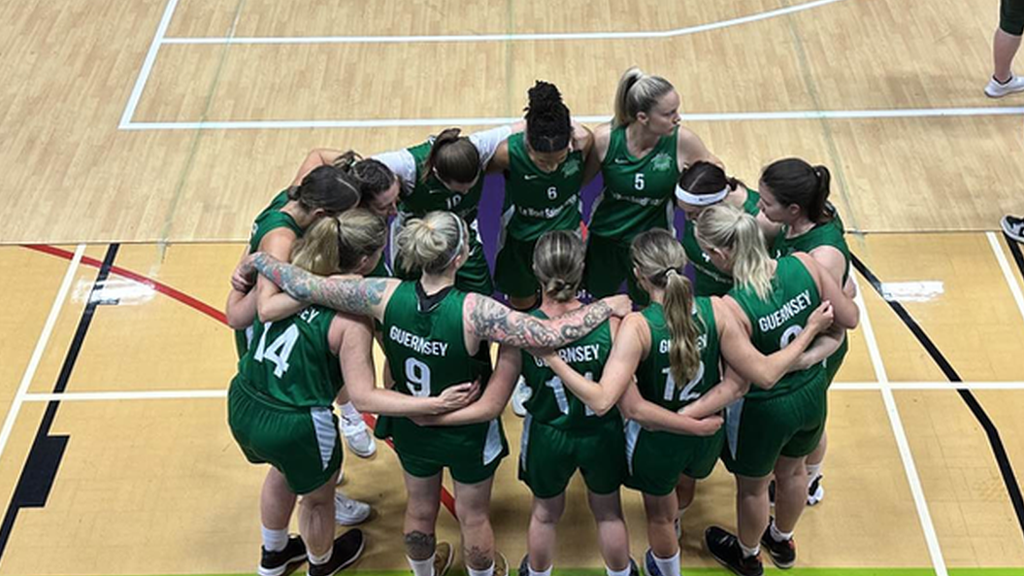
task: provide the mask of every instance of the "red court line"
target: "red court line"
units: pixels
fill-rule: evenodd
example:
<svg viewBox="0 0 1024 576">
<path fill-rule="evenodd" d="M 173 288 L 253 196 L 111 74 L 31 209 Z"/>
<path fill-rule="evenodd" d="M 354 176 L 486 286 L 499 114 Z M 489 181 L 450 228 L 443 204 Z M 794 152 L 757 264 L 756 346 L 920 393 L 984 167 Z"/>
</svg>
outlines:
<svg viewBox="0 0 1024 576">
<path fill-rule="evenodd" d="M 218 321 L 226 326 L 226 317 L 223 312 L 197 299 L 169 286 L 148 278 L 138 273 L 112 265 L 110 272 L 145 285 L 206 315 Z M 72 260 L 74 255 L 72 252 L 48 245 L 32 244 L 34 245 L 21 245 L 25 248 L 44 253 L 68 260 Z M 456 518 L 454 496 L 442 485 L 440 498 L 446 509 Z M 83 264 L 97 268 L 102 267 L 102 262 L 84 255 L 81 260 Z M 375 428 L 376 418 L 373 414 L 363 414 L 364 420 L 371 429 Z M 394 450 L 394 444 L 388 439 L 387 444 Z"/>
<path fill-rule="evenodd" d="M 114 265 L 111 269 L 111 273 L 133 280 L 186 305 L 226 325 L 226 317 L 223 312 L 195 298 L 167 285 L 151 279 L 132 271 Z M 73 253 L 62 249 L 47 245 L 23 245 L 23 247 L 69 260 L 73 259 Z M 81 262 L 86 265 L 98 268 L 102 265 L 101 261 L 84 255 Z"/>
</svg>

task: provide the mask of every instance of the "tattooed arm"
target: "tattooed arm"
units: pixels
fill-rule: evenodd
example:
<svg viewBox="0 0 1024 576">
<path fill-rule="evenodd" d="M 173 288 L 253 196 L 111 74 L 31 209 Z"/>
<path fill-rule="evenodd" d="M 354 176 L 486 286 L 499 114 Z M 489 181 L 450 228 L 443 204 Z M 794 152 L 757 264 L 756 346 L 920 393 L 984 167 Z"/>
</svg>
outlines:
<svg viewBox="0 0 1024 576">
<path fill-rule="evenodd" d="M 554 319 L 542 320 L 529 315 L 511 310 L 490 298 L 479 294 L 471 293 L 466 296 L 464 303 L 464 318 L 466 334 L 479 338 L 521 348 L 560 348 L 584 336 L 612 316 L 623 316 L 630 311 L 631 305 L 627 296 L 613 296 L 575 310 Z"/>
<path fill-rule="evenodd" d="M 329 307 L 342 312 L 373 317 L 382 320 L 385 307 L 399 281 L 390 279 L 351 277 L 338 277 L 326 278 L 315 275 L 295 266 L 281 262 L 263 253 L 256 253 L 244 261 L 240 266 L 254 268 L 259 272 L 294 298 L 304 301 Z M 238 271 L 243 274 L 248 271 L 243 269 Z"/>
</svg>

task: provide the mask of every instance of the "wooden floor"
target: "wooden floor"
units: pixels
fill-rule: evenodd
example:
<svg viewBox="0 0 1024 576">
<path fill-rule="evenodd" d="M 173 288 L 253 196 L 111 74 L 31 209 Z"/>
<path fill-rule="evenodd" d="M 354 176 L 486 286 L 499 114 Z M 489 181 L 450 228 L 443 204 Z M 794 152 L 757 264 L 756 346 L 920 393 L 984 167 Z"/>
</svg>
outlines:
<svg viewBox="0 0 1024 576">
<path fill-rule="evenodd" d="M 375 152 L 407 146 L 450 124 L 476 130 L 520 115 L 527 89 L 537 78 L 556 82 L 576 115 L 591 126 L 610 115 L 616 79 L 632 63 L 671 79 L 682 96 L 684 120 L 738 177 L 754 183 L 762 165 L 782 156 L 800 156 L 830 166 L 836 178 L 832 196 L 852 233 L 850 247 L 916 321 L 990 420 L 1014 470 L 1024 469 L 1023 305 L 1020 273 L 1003 238 L 991 233 L 1002 213 L 1024 211 L 1022 147 L 1024 96 L 995 101 L 983 97 L 999 3 L 995 0 L 799 0 L 486 2 L 294 0 L 59 0 L 0 3 L 0 142 L 0 268 L 0 289 L 8 301 L 0 320 L 0 498 L 8 507 L 0 536 L 0 575 L 216 575 L 252 573 L 259 544 L 257 497 L 263 471 L 244 462 L 225 427 L 224 390 L 235 369 L 232 341 L 219 316 L 232 268 L 255 213 L 290 180 L 308 148 L 327 146 Z M 798 531 L 801 574 L 940 574 L 1020 574 L 1024 569 L 1024 536 L 985 428 L 920 340 L 860 276 L 865 316 L 831 397 L 825 503 L 807 511 Z M 346 491 L 376 509 L 360 571 L 406 570 L 400 532 L 404 495 L 394 454 L 383 444 L 373 460 L 345 459 Z M 493 514 L 500 547 L 514 564 L 524 552 L 529 493 L 514 477 L 521 421 L 508 413 L 504 422 L 514 452 L 498 471 Z M 734 524 L 732 479 L 720 468 L 701 489 L 684 527 L 683 573 L 714 566 L 698 543 L 708 523 Z M 558 568 L 599 568 L 594 532 L 577 478 L 559 540 Z M 634 556 L 646 549 L 640 498 L 624 490 Z M 60 464 L 43 507 L 46 481 L 23 472 L 51 467 Z M 442 512 L 439 535 L 456 540 L 453 516 Z M 112 258 L 112 273 L 93 291 L 103 259 Z"/>
</svg>

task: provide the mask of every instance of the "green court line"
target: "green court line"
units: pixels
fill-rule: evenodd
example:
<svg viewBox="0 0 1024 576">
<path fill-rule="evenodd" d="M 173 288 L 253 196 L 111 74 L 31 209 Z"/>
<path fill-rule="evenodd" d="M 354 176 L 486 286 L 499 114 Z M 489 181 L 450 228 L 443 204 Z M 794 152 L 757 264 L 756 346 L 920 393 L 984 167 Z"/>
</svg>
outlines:
<svg viewBox="0 0 1024 576">
<path fill-rule="evenodd" d="M 773 568 L 766 568 L 766 574 L 794 576 L 934 576 L 935 572 L 930 568 L 795 568 L 784 571 Z M 949 568 L 948 572 L 950 576 L 1024 576 L 1024 567 L 1017 568 Z M 343 570 L 339 575 L 348 574 L 362 576 L 409 576 L 412 571 L 404 570 L 372 571 L 371 570 Z M 552 576 L 604 576 L 604 569 L 555 569 Z M 727 570 L 719 568 L 688 568 L 684 566 L 681 575 L 697 574 L 713 576 L 724 576 L 730 574 Z M 242 574 L 207 574 L 197 575 L 191 574 L 186 576 L 253 576 L 251 572 Z M 291 573 L 292 576 L 304 576 L 305 572 L 304 566 Z M 454 569 L 449 573 L 453 576 L 460 576 L 465 573 L 461 570 Z M 511 566 L 511 571 L 514 575 L 517 567 Z M 187 575 L 159 575 L 163 576 L 185 576 Z"/>
</svg>

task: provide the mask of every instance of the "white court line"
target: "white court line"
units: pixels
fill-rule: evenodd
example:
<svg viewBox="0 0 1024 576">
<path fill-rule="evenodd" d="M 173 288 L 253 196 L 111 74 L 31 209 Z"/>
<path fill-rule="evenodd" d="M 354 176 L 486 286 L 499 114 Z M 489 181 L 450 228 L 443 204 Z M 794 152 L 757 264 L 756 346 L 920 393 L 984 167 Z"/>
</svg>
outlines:
<svg viewBox="0 0 1024 576">
<path fill-rule="evenodd" d="M 228 392 L 223 389 L 215 389 L 211 390 L 132 391 L 92 392 L 38 393 L 25 395 L 25 402 L 76 401 L 102 401 L 125 400 L 153 400 L 176 399 L 213 399 L 226 398 Z"/>
<path fill-rule="evenodd" d="M 181 38 L 164 38 L 163 44 L 352 44 L 383 43 L 494 42 L 525 41 L 634 39 L 677 37 L 740 25 L 807 10 L 838 2 L 843 0 L 818 0 L 811 2 L 717 22 L 676 29 L 659 31 L 604 32 L 558 33 L 439 35 L 385 36 L 324 36 L 302 37 L 250 37 L 228 38 L 217 37 Z"/>
<path fill-rule="evenodd" d="M 123 129 L 130 124 L 135 111 L 151 72 L 158 52 L 176 7 L 178 0 L 169 0 L 149 49 L 120 121 L 119 128 Z"/>
<path fill-rule="evenodd" d="M 947 569 L 935 530 L 902 422 L 889 382 L 888 378 L 863 297 L 861 289 L 858 282 L 856 301 L 860 309 L 860 324 L 868 349 L 877 380 L 882 384 L 881 393 L 901 457 L 910 488 L 912 493 L 936 576 L 948 576 Z"/>
<path fill-rule="evenodd" d="M 27 391 L 33 379 L 64 302 L 70 290 L 76 272 L 85 250 L 85 244 L 79 244 L 69 264 L 61 284 L 27 367 L 3 425 L 0 431 L 0 455 L 1 457 L 8 441 L 18 414 L 22 405 L 26 401 Z"/>
<path fill-rule="evenodd" d="M 29 393 L 24 395 L 23 402 L 78 401 L 160 400 L 173 399 L 226 399 L 227 391 L 223 389 L 197 389 L 191 390 L 140 391 L 113 391 L 46 393 Z M 892 383 L 870 382 L 835 382 L 829 390 L 848 391 L 877 391 L 885 389 L 929 390 L 953 390 L 957 388 L 963 388 L 975 390 L 1024 390 L 1024 382 L 972 382 L 952 383 L 944 381 L 941 382 L 898 382 Z"/>
<path fill-rule="evenodd" d="M 462 118 L 423 118 L 328 120 L 259 120 L 237 121 L 129 122 L 118 127 L 123 130 L 231 130 L 266 129 L 352 128 L 422 127 L 439 126 L 488 126 L 508 124 L 522 119 L 517 117 L 466 117 Z M 976 107 L 970 108 L 878 109 L 858 110 L 816 110 L 761 112 L 712 113 L 689 113 L 680 115 L 684 122 L 842 119 L 912 118 L 937 117 L 1012 116 L 1024 115 L 1024 107 Z M 578 122 L 593 124 L 609 121 L 610 117 L 602 115 L 573 116 Z"/>
<path fill-rule="evenodd" d="M 988 232 L 987 237 L 1001 269 L 1019 310 L 1024 319 L 1024 297 L 1003 251 L 997 236 L 995 232 Z"/>
</svg>

